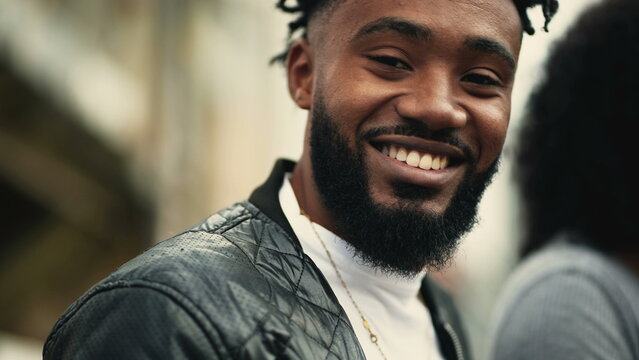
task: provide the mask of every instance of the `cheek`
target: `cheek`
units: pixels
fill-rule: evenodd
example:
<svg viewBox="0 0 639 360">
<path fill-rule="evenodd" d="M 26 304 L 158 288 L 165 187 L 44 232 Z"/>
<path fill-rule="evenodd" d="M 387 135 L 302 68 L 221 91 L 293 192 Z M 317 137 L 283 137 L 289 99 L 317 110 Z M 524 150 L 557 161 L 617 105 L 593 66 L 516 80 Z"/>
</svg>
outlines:
<svg viewBox="0 0 639 360">
<path fill-rule="evenodd" d="M 349 138 L 356 136 L 363 124 L 375 118 L 380 109 L 393 98 L 392 88 L 387 85 L 383 86 L 372 80 L 369 75 L 360 71 L 355 71 L 343 72 L 335 71 L 325 77 L 322 82 L 321 91 L 324 102 L 330 115 L 338 122 L 338 126 L 344 131 Z"/>
<path fill-rule="evenodd" d="M 480 172 L 486 170 L 489 165 L 498 157 L 501 152 L 505 139 L 509 122 L 510 112 L 510 108 L 509 104 L 504 104 L 500 103 L 482 107 L 476 114 L 476 125 L 479 147 L 478 162 L 477 167 Z"/>
</svg>

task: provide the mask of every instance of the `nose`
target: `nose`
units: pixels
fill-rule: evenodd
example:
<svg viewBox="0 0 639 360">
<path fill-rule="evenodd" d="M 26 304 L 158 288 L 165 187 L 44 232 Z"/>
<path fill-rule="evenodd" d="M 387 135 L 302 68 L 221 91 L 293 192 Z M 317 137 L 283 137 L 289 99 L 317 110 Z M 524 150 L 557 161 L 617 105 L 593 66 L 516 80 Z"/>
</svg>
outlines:
<svg viewBox="0 0 639 360">
<path fill-rule="evenodd" d="M 405 94 L 396 99 L 395 107 L 400 116 L 406 119 L 411 119 L 424 123 L 430 131 L 435 131 L 445 129 L 461 128 L 466 124 L 469 115 L 464 107 L 459 103 L 454 91 L 454 81 L 443 71 L 438 72 L 432 71 L 428 74 L 425 74 L 416 81 Z"/>
</svg>

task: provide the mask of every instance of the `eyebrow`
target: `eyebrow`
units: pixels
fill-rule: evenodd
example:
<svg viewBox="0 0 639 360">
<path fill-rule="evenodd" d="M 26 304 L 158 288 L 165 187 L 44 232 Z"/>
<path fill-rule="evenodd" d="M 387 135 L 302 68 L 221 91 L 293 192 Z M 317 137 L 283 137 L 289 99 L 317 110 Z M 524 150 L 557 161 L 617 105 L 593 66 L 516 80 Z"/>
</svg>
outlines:
<svg viewBox="0 0 639 360">
<path fill-rule="evenodd" d="M 516 61 L 513 55 L 507 50 L 505 46 L 498 42 L 494 40 L 488 38 L 480 37 L 470 37 L 464 41 L 464 46 L 469 50 L 481 52 L 489 54 L 493 54 L 498 56 L 503 59 L 512 70 L 516 70 Z"/>
<path fill-rule="evenodd" d="M 413 39 L 424 42 L 428 40 L 432 37 L 432 30 L 426 26 L 417 24 L 400 18 L 392 17 L 382 17 L 362 27 L 351 40 L 354 41 L 371 34 L 382 32 L 392 31 Z M 464 41 L 464 46 L 470 50 L 496 55 L 503 59 L 512 70 L 516 70 L 516 61 L 513 55 L 508 51 L 506 47 L 499 42 L 489 38 L 481 37 L 470 37 Z"/>
<path fill-rule="evenodd" d="M 427 41 L 431 36 L 432 32 L 428 27 L 398 18 L 394 17 L 382 17 L 362 27 L 355 35 L 352 40 L 356 40 L 358 39 L 374 33 L 392 31 L 413 39 L 421 41 Z"/>
</svg>

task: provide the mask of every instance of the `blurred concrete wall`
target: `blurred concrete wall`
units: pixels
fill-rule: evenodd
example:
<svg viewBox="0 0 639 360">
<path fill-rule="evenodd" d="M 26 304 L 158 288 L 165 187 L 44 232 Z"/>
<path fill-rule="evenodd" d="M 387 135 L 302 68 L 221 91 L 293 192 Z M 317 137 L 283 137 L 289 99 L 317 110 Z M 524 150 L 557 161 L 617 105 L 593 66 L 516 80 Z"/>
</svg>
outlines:
<svg viewBox="0 0 639 360">
<path fill-rule="evenodd" d="M 282 69 L 268 67 L 268 60 L 284 45 L 285 17 L 273 10 L 273 4 L 261 1 L 147 0 L 72 1 L 0 0 L 0 48 L 22 73 L 54 98 L 77 113 L 86 126 L 111 144 L 114 149 L 127 157 L 136 189 L 157 203 L 157 239 L 163 239 L 227 203 L 242 198 L 263 176 L 276 156 L 296 156 L 301 148 L 301 133 L 305 116 L 288 103 Z"/>
</svg>

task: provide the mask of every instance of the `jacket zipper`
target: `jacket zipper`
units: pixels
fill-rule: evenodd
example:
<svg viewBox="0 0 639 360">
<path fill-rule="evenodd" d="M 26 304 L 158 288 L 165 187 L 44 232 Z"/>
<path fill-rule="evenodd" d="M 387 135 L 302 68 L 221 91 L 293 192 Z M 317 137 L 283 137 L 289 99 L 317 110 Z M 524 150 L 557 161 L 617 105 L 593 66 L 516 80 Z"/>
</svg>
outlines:
<svg viewBox="0 0 639 360">
<path fill-rule="evenodd" d="M 457 356 L 457 360 L 464 360 L 463 352 L 461 346 L 458 335 L 457 334 L 452 326 L 447 322 L 444 324 L 444 328 L 452 339 L 455 350 L 456 356 Z"/>
</svg>

